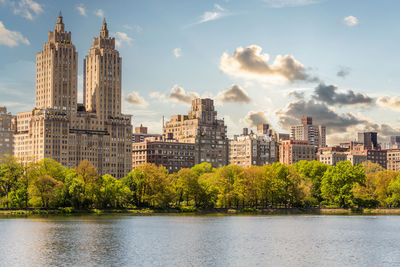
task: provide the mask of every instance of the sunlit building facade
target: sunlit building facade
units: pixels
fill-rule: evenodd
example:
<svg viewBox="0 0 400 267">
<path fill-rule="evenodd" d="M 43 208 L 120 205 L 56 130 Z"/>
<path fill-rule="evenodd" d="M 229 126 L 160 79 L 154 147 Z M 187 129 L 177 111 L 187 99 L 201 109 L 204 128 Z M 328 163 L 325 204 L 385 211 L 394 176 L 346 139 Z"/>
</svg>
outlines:
<svg viewBox="0 0 400 267">
<path fill-rule="evenodd" d="M 50 31 L 48 41 L 37 55 L 36 60 L 36 105 L 32 111 L 20 113 L 16 116 L 15 125 L 15 147 L 14 154 L 24 162 L 35 162 L 44 158 L 51 158 L 68 167 L 75 167 L 83 160 L 89 160 L 98 170 L 100 174 L 110 174 L 118 178 L 125 176 L 131 170 L 132 164 L 131 146 L 132 142 L 132 133 L 131 116 L 121 114 L 121 81 L 122 61 L 115 47 L 115 39 L 108 36 L 107 23 L 103 22 L 99 37 L 95 37 L 91 48 L 84 62 L 84 104 L 77 104 L 77 83 L 78 55 L 71 39 L 71 32 L 65 32 L 63 18 L 60 13 L 54 31 Z"/>
</svg>

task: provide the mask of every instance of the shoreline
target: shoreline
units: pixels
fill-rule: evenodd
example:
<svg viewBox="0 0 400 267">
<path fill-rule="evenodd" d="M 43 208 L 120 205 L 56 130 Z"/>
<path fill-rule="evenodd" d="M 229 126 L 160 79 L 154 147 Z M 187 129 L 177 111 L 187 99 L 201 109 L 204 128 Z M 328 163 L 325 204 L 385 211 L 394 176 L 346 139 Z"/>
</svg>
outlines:
<svg viewBox="0 0 400 267">
<path fill-rule="evenodd" d="M 73 216 L 92 215 L 96 216 L 111 215 L 138 216 L 180 215 L 201 216 L 232 216 L 249 215 L 253 216 L 266 215 L 344 215 L 366 215 L 380 216 L 391 215 L 400 215 L 400 208 L 395 208 L 391 209 L 387 208 L 365 209 L 358 210 L 349 208 L 350 209 L 338 208 L 281 208 L 255 209 L 225 209 L 219 208 L 203 210 L 189 209 L 191 210 L 167 209 L 152 209 L 148 208 L 140 209 L 94 209 L 76 210 L 69 208 L 62 208 L 58 209 L 18 209 L 0 210 L 0 218 L 41 216 Z"/>
</svg>

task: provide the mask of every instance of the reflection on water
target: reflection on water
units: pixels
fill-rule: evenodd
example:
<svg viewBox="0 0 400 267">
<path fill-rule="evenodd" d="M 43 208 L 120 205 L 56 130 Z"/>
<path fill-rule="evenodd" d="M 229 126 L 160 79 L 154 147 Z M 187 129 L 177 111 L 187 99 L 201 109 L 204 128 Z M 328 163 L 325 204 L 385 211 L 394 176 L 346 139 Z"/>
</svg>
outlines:
<svg viewBox="0 0 400 267">
<path fill-rule="evenodd" d="M 390 216 L 375 217 L 359 216 L 228 216 L 224 217 L 200 216 L 89 216 L 85 217 L 64 217 L 17 219 L 0 219 L 0 266 L 7 266 L 180 266 L 389 266 L 400 265 L 399 243 L 400 239 L 400 217 Z"/>
</svg>

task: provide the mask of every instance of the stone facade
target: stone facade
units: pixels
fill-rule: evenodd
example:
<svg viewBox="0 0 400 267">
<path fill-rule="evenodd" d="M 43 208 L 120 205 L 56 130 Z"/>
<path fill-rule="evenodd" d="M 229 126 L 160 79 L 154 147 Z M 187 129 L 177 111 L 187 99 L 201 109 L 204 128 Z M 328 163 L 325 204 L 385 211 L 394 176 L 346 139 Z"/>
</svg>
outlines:
<svg viewBox="0 0 400 267">
<path fill-rule="evenodd" d="M 391 149 L 387 150 L 387 169 L 393 171 L 400 171 L 400 149 Z"/>
<path fill-rule="evenodd" d="M 115 40 L 108 37 L 107 25 L 104 20 L 99 37 L 94 38 L 93 45 L 90 49 L 89 54 L 85 59 L 84 74 L 84 104 L 77 104 L 77 67 L 78 55 L 71 40 L 71 33 L 64 30 L 63 17 L 59 14 L 55 30 L 49 32 L 49 38 L 42 51 L 37 55 L 36 106 L 34 110 L 17 114 L 15 122 L 15 150 L 14 155 L 18 157 L 24 162 L 35 162 L 44 158 L 51 158 L 68 167 L 75 167 L 83 160 L 89 160 L 98 170 L 100 174 L 110 174 L 120 179 L 131 171 L 132 163 L 132 133 L 131 116 L 121 114 L 121 59 L 118 52 L 115 48 Z"/>
<path fill-rule="evenodd" d="M 248 167 L 252 165 L 262 166 L 266 164 L 271 164 L 278 161 L 278 150 L 277 143 L 269 136 L 265 134 L 255 134 L 251 133 L 249 134 L 243 134 L 239 136 L 234 136 L 233 140 L 230 140 L 229 150 L 230 148 L 229 158 L 230 164 L 238 165 L 244 167 Z"/>
<path fill-rule="evenodd" d="M 197 164 L 204 162 L 208 162 L 211 163 L 213 167 L 220 167 L 228 164 L 228 147 L 227 128 L 223 120 L 217 119 L 217 111 L 215 111 L 213 99 L 203 99 L 199 98 L 192 100 L 191 110 L 188 115 L 172 115 L 170 121 L 166 122 L 163 128 L 163 134 L 166 139 L 175 140 L 184 143 L 192 143 L 196 144 L 195 159 Z"/>
<path fill-rule="evenodd" d="M 195 164 L 196 143 L 186 143 L 178 142 L 175 140 L 166 140 L 161 137 L 148 137 L 142 142 L 134 142 L 132 145 L 132 168 L 136 168 L 136 167 L 146 163 L 152 163 L 156 165 L 162 165 L 171 172 L 176 172 L 183 168 L 192 168 Z"/>
</svg>

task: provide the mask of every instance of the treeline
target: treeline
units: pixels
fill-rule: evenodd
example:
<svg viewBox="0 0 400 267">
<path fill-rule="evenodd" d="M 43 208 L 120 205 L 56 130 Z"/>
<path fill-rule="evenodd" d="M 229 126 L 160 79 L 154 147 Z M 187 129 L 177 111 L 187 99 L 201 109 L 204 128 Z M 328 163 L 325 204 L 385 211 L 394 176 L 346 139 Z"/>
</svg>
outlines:
<svg viewBox="0 0 400 267">
<path fill-rule="evenodd" d="M 66 168 L 52 159 L 44 159 L 39 162 L 23 166 L 14 158 L 9 156 L 1 159 L 0 174 L 0 208 L 12 209 L 72 207 L 76 209 L 101 208 L 184 208 L 188 207 L 205 208 L 240 208 L 311 207 L 325 206 L 346 208 L 351 207 L 367 208 L 382 207 L 400 207 L 400 172 L 383 170 L 379 165 L 367 162 L 362 165 L 353 166 L 347 161 L 340 162 L 335 166 L 329 166 L 317 161 L 304 161 L 288 166 L 278 163 L 262 166 L 253 166 L 246 168 L 232 165 L 213 169 L 209 163 L 202 163 L 190 169 L 183 169 L 176 173 L 170 173 L 164 167 L 146 164 L 135 169 L 125 177 L 119 180 L 109 175 L 99 175 L 96 169 L 86 160 L 80 163 L 77 168 Z"/>
</svg>

